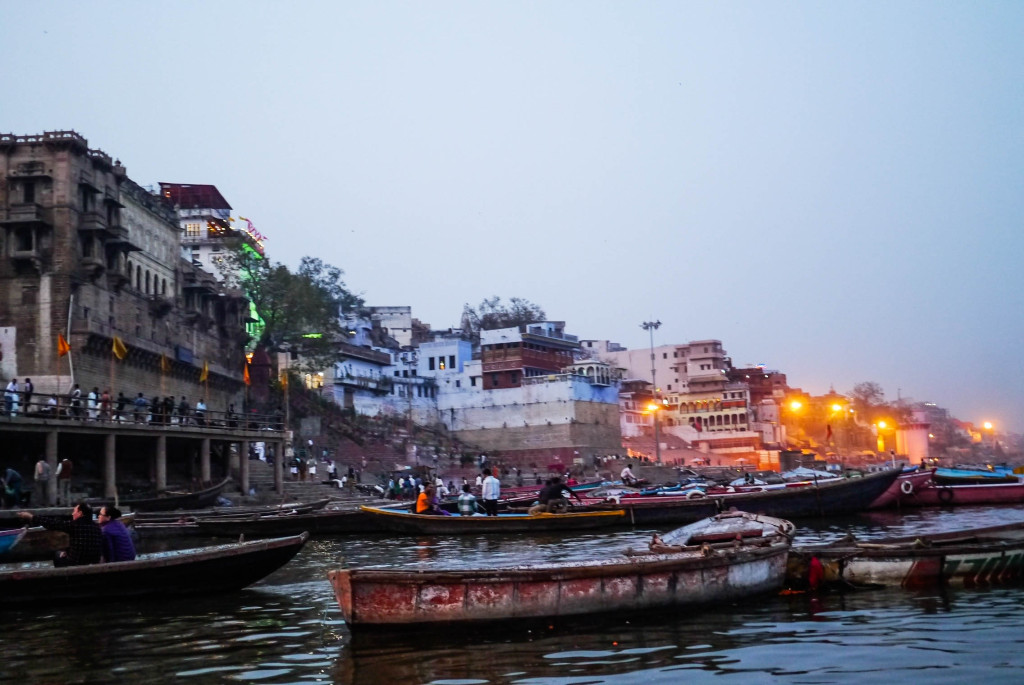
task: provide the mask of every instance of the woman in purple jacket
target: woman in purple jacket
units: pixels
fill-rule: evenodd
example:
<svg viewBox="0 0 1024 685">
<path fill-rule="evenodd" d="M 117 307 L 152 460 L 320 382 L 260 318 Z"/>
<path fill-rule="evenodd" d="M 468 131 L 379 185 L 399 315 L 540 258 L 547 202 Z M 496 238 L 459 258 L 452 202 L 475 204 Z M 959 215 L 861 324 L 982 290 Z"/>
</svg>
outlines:
<svg viewBox="0 0 1024 685">
<path fill-rule="evenodd" d="M 101 528 L 103 540 L 103 561 L 107 562 L 130 561 L 136 559 L 136 552 L 130 533 L 120 519 L 122 513 L 114 506 L 103 506 L 98 513 L 98 522 Z"/>
</svg>

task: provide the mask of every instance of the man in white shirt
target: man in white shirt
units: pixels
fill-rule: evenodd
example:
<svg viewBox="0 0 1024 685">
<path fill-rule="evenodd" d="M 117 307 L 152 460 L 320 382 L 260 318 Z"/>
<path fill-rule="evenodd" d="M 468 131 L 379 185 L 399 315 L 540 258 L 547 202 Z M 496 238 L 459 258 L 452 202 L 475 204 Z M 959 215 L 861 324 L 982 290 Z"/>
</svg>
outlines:
<svg viewBox="0 0 1024 685">
<path fill-rule="evenodd" d="M 487 476 L 483 479 L 482 486 L 482 492 L 481 494 L 485 511 L 488 516 L 497 516 L 497 505 L 500 494 L 500 482 L 493 474 L 485 472 Z"/>
<path fill-rule="evenodd" d="M 631 470 L 631 464 L 627 464 L 625 468 L 623 468 L 621 472 L 620 477 L 624 485 L 630 485 L 634 484 L 637 480 L 635 476 Z"/>
</svg>

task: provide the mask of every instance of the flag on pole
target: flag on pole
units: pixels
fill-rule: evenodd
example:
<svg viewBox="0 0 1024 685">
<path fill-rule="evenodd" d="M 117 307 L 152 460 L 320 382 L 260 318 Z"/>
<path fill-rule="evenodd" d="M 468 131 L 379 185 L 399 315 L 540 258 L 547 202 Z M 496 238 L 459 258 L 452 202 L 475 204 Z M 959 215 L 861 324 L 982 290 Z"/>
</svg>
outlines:
<svg viewBox="0 0 1024 685">
<path fill-rule="evenodd" d="M 70 353 L 71 348 L 69 343 L 62 334 L 58 333 L 58 339 L 57 343 L 58 359 Z"/>
<path fill-rule="evenodd" d="M 830 424 L 827 424 L 826 443 L 830 442 L 832 440 L 833 436 L 833 432 L 832 428 Z"/>
<path fill-rule="evenodd" d="M 247 362 L 244 366 L 243 375 L 245 385 L 247 386 L 251 385 L 251 382 L 249 370 L 249 365 Z"/>
<path fill-rule="evenodd" d="M 209 373 L 208 362 L 204 361 L 203 367 L 199 378 L 199 382 L 203 383 L 207 382 Z"/>
<path fill-rule="evenodd" d="M 287 389 L 288 387 L 288 377 L 287 370 L 282 370 L 280 377 L 281 387 Z"/>
<path fill-rule="evenodd" d="M 160 368 L 162 373 L 168 373 L 170 370 L 170 362 L 165 354 L 161 354 L 160 361 Z"/>
<path fill-rule="evenodd" d="M 124 342 L 117 336 L 113 336 L 112 351 L 115 357 L 120 360 L 124 360 L 128 353 L 128 350 Z"/>
</svg>

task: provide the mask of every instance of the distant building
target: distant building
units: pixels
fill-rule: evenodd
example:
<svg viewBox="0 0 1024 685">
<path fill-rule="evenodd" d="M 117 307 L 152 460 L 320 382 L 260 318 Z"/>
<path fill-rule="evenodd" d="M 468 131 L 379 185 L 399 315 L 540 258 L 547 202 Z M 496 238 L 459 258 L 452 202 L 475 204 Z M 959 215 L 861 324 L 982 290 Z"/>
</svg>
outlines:
<svg viewBox="0 0 1024 685">
<path fill-rule="evenodd" d="M 178 229 L 173 212 L 160 196 L 151 194 L 127 177 L 124 167 L 101 150 L 90 149 L 86 139 L 72 130 L 32 136 L 0 135 L 0 235 L 0 290 L 7 295 L 0 300 L 0 370 L 5 378 L 31 376 L 38 393 L 67 392 L 72 384 L 66 358 L 56 362 L 58 334 L 69 336 L 76 381 L 84 388 L 99 387 L 114 392 L 186 395 L 194 399 L 208 390 L 207 403 L 212 411 L 242 399 L 242 342 L 245 301 L 237 292 L 227 291 L 177 258 Z M 115 336 L 126 345 L 126 358 L 113 362 L 112 349 Z M 209 381 L 201 386 L 198 379 L 205 363 L 209 369 Z"/>
</svg>

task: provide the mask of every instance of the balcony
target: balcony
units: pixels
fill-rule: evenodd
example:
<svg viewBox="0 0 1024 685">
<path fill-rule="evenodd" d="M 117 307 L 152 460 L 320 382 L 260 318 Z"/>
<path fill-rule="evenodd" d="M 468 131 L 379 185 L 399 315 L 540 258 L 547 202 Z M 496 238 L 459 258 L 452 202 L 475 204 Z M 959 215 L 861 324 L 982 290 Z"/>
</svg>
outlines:
<svg viewBox="0 0 1024 685">
<path fill-rule="evenodd" d="M 89 212 L 83 212 L 80 216 L 79 221 L 78 230 L 83 231 L 99 231 L 106 232 L 109 228 L 105 217 L 102 213 L 94 211 Z"/>
<path fill-rule="evenodd" d="M 7 212 L 7 217 L 1 223 L 12 226 L 22 224 L 52 226 L 52 221 L 49 217 L 49 212 L 39 205 L 35 203 L 19 203 L 12 204 Z"/>
</svg>

